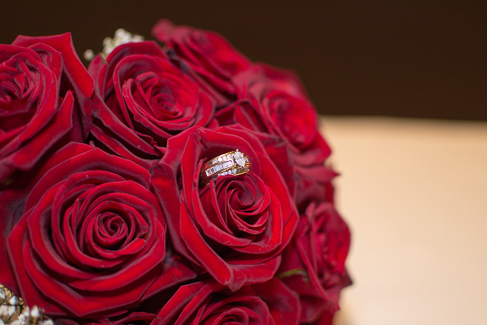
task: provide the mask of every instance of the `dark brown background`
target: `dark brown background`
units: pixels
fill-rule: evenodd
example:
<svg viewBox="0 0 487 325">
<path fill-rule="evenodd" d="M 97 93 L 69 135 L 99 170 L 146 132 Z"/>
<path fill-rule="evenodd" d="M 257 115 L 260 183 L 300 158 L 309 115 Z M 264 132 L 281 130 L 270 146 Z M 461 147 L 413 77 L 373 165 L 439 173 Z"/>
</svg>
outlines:
<svg viewBox="0 0 487 325">
<path fill-rule="evenodd" d="M 150 38 L 150 29 L 159 18 L 165 17 L 176 23 L 217 31 L 231 41 L 233 45 L 253 60 L 264 61 L 277 66 L 292 68 L 300 75 L 313 101 L 321 113 L 339 115 L 380 115 L 456 119 L 487 120 L 487 2 L 460 1 L 456 2 L 446 1 L 282 1 L 249 0 L 241 1 L 131 1 L 20 1 L 2 2 L 0 17 L 0 43 L 11 43 L 17 34 L 32 35 L 50 35 L 71 31 L 77 51 L 81 55 L 87 47 L 99 52 L 104 36 L 111 36 L 119 26 Z"/>
</svg>

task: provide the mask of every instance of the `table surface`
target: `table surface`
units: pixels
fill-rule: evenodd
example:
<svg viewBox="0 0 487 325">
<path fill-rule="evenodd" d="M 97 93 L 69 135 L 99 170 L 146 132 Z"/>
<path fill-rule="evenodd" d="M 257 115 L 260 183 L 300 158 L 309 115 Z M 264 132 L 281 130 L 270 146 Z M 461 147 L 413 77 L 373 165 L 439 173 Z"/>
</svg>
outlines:
<svg viewBox="0 0 487 325">
<path fill-rule="evenodd" d="M 343 290 L 340 310 L 335 320 L 335 325 L 358 325 L 487 324 L 487 123 L 384 118 L 344 117 L 327 117 L 323 118 L 322 130 L 333 150 L 330 162 L 341 174 L 335 181 L 337 207 L 350 226 L 352 233 L 352 243 L 347 266 L 355 284 Z"/>
</svg>

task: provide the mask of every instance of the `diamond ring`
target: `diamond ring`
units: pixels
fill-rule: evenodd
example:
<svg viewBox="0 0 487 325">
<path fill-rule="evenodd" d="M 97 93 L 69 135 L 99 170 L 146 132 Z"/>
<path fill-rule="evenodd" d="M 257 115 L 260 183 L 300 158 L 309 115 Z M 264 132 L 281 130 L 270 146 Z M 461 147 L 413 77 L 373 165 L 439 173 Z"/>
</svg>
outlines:
<svg viewBox="0 0 487 325">
<path fill-rule="evenodd" d="M 247 156 L 241 152 L 237 148 L 237 150 L 226 153 L 218 156 L 210 160 L 203 165 L 201 171 L 201 176 L 202 180 L 206 183 L 215 178 L 221 176 L 230 175 L 234 176 L 244 174 L 248 172 L 250 167 L 250 163 Z"/>
</svg>

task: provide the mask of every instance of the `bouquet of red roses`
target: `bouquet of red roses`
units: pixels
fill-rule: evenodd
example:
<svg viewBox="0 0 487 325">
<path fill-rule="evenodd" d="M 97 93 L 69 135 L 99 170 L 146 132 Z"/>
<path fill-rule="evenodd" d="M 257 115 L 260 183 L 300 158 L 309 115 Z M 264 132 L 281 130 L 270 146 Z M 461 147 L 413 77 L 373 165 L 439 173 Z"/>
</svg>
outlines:
<svg viewBox="0 0 487 325">
<path fill-rule="evenodd" d="M 309 323 L 330 324 L 337 308 L 340 290 L 351 283 L 344 265 L 350 242 L 349 229 L 334 208 L 332 179 L 337 174 L 324 163 L 331 151 L 318 130 L 317 114 L 298 78 L 290 72 L 252 62 L 215 33 L 175 25 L 162 19 L 152 30 L 156 41 L 141 41 L 121 32 L 122 44 L 108 40 L 104 52 L 95 57 L 86 70 L 75 53 L 70 34 L 44 37 L 19 37 L 10 45 L 0 46 L 0 282 L 32 309 L 20 315 L 17 324 L 39 317 L 39 309 L 58 324 L 288 324 Z M 0 289 L 1 315 L 8 314 L 9 301 Z"/>
</svg>

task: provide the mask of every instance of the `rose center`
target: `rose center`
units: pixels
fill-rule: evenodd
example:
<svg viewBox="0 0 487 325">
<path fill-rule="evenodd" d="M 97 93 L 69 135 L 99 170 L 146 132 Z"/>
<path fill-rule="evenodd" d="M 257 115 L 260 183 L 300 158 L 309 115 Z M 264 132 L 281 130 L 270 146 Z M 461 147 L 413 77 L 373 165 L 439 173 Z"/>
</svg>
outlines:
<svg viewBox="0 0 487 325">
<path fill-rule="evenodd" d="M 316 133 L 316 122 L 314 118 L 314 109 L 304 101 L 285 94 L 277 94 L 271 101 L 269 106 L 271 116 L 274 122 L 280 129 L 281 135 L 285 137 L 294 145 L 298 147 L 306 147 L 313 139 Z"/>
<path fill-rule="evenodd" d="M 14 57 L 0 64 L 0 130 L 7 132 L 23 126 L 33 117 L 36 112 L 36 102 L 39 95 L 40 87 L 40 77 L 39 72 L 35 67 L 31 67 L 27 65 L 23 58 L 17 59 Z"/>
<path fill-rule="evenodd" d="M 137 93 L 133 95 L 140 107 L 157 120 L 162 121 L 174 120 L 181 117 L 183 113 L 181 109 L 181 104 L 184 104 L 184 100 L 180 101 L 177 97 L 177 93 L 174 92 L 174 89 L 179 89 L 178 85 L 175 85 L 173 80 L 159 77 L 152 73 L 139 75 L 136 80 L 137 86 Z"/>
<path fill-rule="evenodd" d="M 267 224 L 268 212 L 268 202 L 266 192 L 261 189 L 259 184 L 255 184 L 252 177 L 242 177 L 245 179 L 239 180 L 234 180 L 229 182 L 229 186 L 224 191 L 225 195 L 220 197 L 221 203 L 220 207 L 221 211 L 225 211 L 227 225 L 234 235 L 239 236 L 258 235 L 264 232 Z"/>
<path fill-rule="evenodd" d="M 128 227 L 126 221 L 119 215 L 113 212 L 105 212 L 99 217 L 97 225 L 94 239 L 97 244 L 104 248 L 114 250 L 119 249 L 126 239 L 128 232 Z"/>
</svg>

